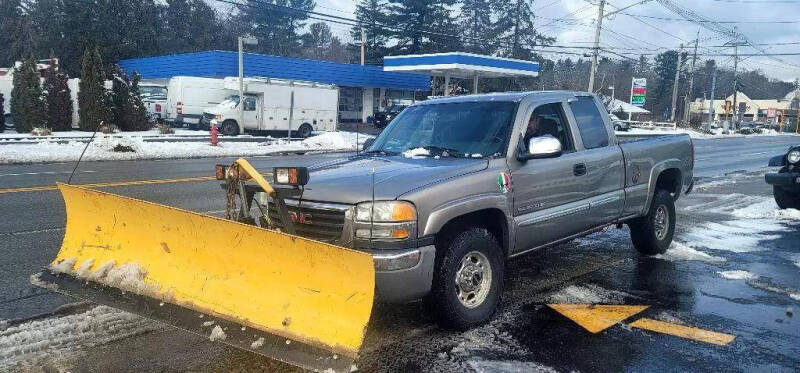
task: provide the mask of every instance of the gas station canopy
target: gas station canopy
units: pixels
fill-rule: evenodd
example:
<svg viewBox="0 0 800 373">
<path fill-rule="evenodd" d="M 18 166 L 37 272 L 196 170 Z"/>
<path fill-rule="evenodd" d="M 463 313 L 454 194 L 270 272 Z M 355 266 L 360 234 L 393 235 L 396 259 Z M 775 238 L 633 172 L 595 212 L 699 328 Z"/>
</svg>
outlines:
<svg viewBox="0 0 800 373">
<path fill-rule="evenodd" d="M 537 77 L 540 67 L 538 62 L 457 52 L 448 53 L 390 56 L 384 57 L 384 71 L 423 73 L 445 78 L 445 87 L 449 86 L 450 78 L 473 79 L 473 92 L 477 94 L 478 78 L 516 77 L 523 76 Z M 449 90 L 445 89 L 445 95 L 449 95 Z"/>
</svg>

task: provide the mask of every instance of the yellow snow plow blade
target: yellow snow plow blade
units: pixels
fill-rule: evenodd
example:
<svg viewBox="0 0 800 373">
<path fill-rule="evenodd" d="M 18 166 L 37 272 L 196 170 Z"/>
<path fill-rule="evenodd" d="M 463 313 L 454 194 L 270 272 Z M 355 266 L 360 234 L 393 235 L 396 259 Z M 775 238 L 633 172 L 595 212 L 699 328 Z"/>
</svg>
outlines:
<svg viewBox="0 0 800 373">
<path fill-rule="evenodd" d="M 65 201 L 67 218 L 65 237 L 61 249 L 49 269 L 33 282 L 76 296 L 94 300 L 177 325 L 194 332 L 293 364 L 316 370 L 347 370 L 360 349 L 373 304 L 374 286 L 374 271 L 372 258 L 369 254 L 162 205 L 83 188 L 61 184 L 59 188 Z M 182 316 L 161 311 L 165 308 Z"/>
</svg>

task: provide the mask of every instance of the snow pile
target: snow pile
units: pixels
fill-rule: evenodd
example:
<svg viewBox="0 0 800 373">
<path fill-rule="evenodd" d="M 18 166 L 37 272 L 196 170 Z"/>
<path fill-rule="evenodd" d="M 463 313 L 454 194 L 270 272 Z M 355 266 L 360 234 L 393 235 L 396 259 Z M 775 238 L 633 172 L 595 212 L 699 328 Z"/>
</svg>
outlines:
<svg viewBox="0 0 800 373">
<path fill-rule="evenodd" d="M 252 343 L 251 342 L 250 348 L 253 349 L 257 349 L 261 347 L 265 344 L 265 340 L 263 337 L 259 337 L 257 340 Z"/>
<path fill-rule="evenodd" d="M 749 280 L 758 278 L 758 276 L 750 272 L 742 270 L 733 270 L 729 271 L 722 271 L 716 272 L 724 278 L 728 279 L 737 280 Z"/>
<path fill-rule="evenodd" d="M 348 132 L 327 132 L 301 141 L 271 140 L 263 142 L 223 142 L 215 147 L 206 142 L 191 142 L 178 140 L 170 142 L 147 142 L 141 137 L 106 135 L 98 134 L 87 148 L 85 143 L 77 141 L 62 143 L 46 141 L 35 144 L 4 145 L 0 146 L 0 164 L 47 162 L 75 162 L 86 147 L 83 161 L 112 160 L 158 159 L 213 157 L 256 156 L 285 152 L 330 151 L 357 150 L 356 134 Z M 358 135 L 358 143 L 363 144 L 371 135 Z"/>
<path fill-rule="evenodd" d="M 50 269 L 56 272 L 67 273 L 82 279 L 100 283 L 113 287 L 143 295 L 160 298 L 164 298 L 165 294 L 160 294 L 160 285 L 149 283 L 145 281 L 148 272 L 142 267 L 136 263 L 127 263 L 116 267 L 114 260 L 110 260 L 92 271 L 94 264 L 94 260 L 90 258 L 79 265 L 77 271 L 74 270 L 76 261 L 78 261 L 74 258 L 68 258 L 55 263 L 51 264 Z M 166 299 L 170 298 L 168 293 Z"/>
<path fill-rule="evenodd" d="M 633 127 L 628 131 L 616 131 L 616 135 L 654 135 L 663 134 L 686 134 L 695 139 L 707 139 L 720 138 L 743 137 L 774 136 L 797 136 L 793 133 L 783 133 L 770 129 L 765 129 L 759 134 L 754 133 L 745 135 L 730 131 L 726 135 L 721 128 L 711 129 L 711 133 L 707 133 L 692 129 L 686 128 L 656 127 Z"/>
<path fill-rule="evenodd" d="M 794 209 L 779 209 L 773 198 L 764 198 L 761 202 L 742 208 L 732 211 L 732 215 L 736 217 L 750 219 L 768 219 L 791 220 L 800 221 L 800 210 Z"/>
<path fill-rule="evenodd" d="M 427 149 L 419 147 L 420 148 L 415 148 L 406 150 L 401 154 L 406 158 L 410 158 L 414 159 L 426 157 L 430 156 L 430 151 Z"/>
<path fill-rule="evenodd" d="M 665 253 L 654 256 L 656 258 L 671 261 L 701 261 L 713 263 L 717 263 L 726 262 L 725 258 L 710 255 L 704 252 L 697 250 L 686 244 L 677 241 L 673 241 L 670 247 Z"/>
<path fill-rule="evenodd" d="M 0 332 L 0 371 L 14 371 L 18 369 L 25 370 L 22 366 L 36 367 L 37 363 L 50 359 L 78 353 L 84 349 L 101 345 L 159 329 L 156 323 L 129 313 L 101 305 L 83 313 L 37 320 L 9 327 Z"/>
<path fill-rule="evenodd" d="M 226 335 L 222 328 L 218 325 L 216 325 L 209 336 L 210 341 L 225 340 L 227 336 Z"/>
<path fill-rule="evenodd" d="M 767 233 L 786 230 L 784 226 L 772 220 L 764 219 L 748 219 L 746 220 L 732 220 L 719 223 L 706 223 L 699 227 L 693 228 L 681 238 L 685 241 L 690 242 L 692 247 L 702 247 L 715 250 L 722 250 L 740 253 L 765 250 L 758 244 L 763 241 L 778 239 L 780 235 Z"/>
<path fill-rule="evenodd" d="M 549 303 L 582 304 L 624 304 L 626 299 L 634 298 L 632 295 L 622 292 L 613 290 L 609 290 L 593 284 L 587 284 L 583 285 L 571 285 L 549 296 Z"/>
</svg>

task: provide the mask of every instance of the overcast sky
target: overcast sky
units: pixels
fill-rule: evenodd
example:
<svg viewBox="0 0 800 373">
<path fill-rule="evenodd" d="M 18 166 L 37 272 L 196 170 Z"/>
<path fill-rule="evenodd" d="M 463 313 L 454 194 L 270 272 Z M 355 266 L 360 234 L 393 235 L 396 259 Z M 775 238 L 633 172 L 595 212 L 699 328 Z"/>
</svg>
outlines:
<svg viewBox="0 0 800 373">
<path fill-rule="evenodd" d="M 756 23 L 722 24 L 731 31 L 738 24 L 738 31 L 754 43 L 799 43 L 792 45 L 768 45 L 760 47 L 771 53 L 800 53 L 800 23 L 774 23 L 782 21 L 800 22 L 800 0 L 669 0 L 674 4 L 715 21 L 769 22 Z M 640 53 L 657 53 L 667 49 L 677 49 L 681 43 L 692 45 L 699 29 L 699 54 L 733 54 L 733 48 L 716 48 L 732 39 L 688 21 L 655 19 L 618 14 L 604 19 L 600 45 L 612 48 L 614 52 L 633 57 Z M 540 32 L 556 37 L 556 44 L 572 46 L 590 46 L 594 36 L 594 21 L 597 16 L 597 0 L 538 0 L 534 0 L 533 7 L 537 16 L 536 24 Z M 794 56 L 777 56 L 783 62 L 767 57 L 741 57 L 740 66 L 747 69 L 760 69 L 773 78 L 790 81 L 800 77 L 800 55 Z M 317 12 L 353 18 L 356 1 L 340 0 L 317 0 Z M 655 0 L 635 6 L 623 11 L 630 14 L 677 19 L 682 17 L 667 9 Z M 605 14 L 637 2 L 641 0 L 611 0 L 606 3 Z M 349 26 L 330 24 L 334 33 L 349 41 Z M 715 58 L 719 65 L 733 67 L 733 58 L 724 56 L 709 57 L 701 56 L 699 60 Z M 760 52 L 750 47 L 741 47 L 738 53 L 751 54 Z M 551 58 L 558 58 L 559 54 L 555 52 L 545 54 Z M 584 52 L 578 49 L 561 49 L 565 51 Z M 623 57 L 605 53 L 609 57 L 619 59 Z"/>
</svg>

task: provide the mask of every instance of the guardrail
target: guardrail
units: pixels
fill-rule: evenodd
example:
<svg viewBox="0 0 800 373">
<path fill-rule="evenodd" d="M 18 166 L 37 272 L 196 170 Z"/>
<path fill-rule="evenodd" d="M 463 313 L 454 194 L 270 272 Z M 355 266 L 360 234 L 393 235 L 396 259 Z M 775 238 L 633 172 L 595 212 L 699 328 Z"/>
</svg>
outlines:
<svg viewBox="0 0 800 373">
<path fill-rule="evenodd" d="M 632 127 L 645 128 L 664 128 L 673 129 L 673 130 L 677 129 L 677 122 L 657 122 L 649 121 L 645 122 L 643 121 L 623 120 L 619 121 L 630 124 Z"/>
</svg>

